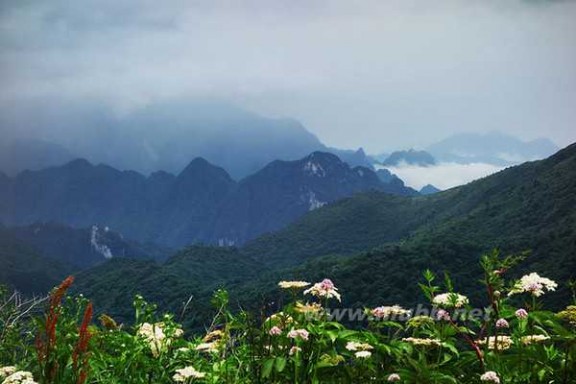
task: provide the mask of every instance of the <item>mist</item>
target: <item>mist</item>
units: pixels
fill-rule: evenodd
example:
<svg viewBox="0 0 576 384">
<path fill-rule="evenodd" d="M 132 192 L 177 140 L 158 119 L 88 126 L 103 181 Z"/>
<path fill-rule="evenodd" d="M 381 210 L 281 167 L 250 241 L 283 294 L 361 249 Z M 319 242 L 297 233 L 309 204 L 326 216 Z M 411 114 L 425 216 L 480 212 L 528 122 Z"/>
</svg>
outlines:
<svg viewBox="0 0 576 384">
<path fill-rule="evenodd" d="M 506 168 L 492 164 L 480 163 L 462 164 L 454 163 L 440 163 L 434 166 L 424 167 L 406 165 L 395 167 L 385 167 L 390 171 L 402 179 L 406 185 L 415 189 L 419 190 L 426 185 L 430 184 L 442 190 L 450 189 L 457 186 L 462 185 L 505 169 Z"/>
<path fill-rule="evenodd" d="M 297 120 L 329 147 L 363 148 L 372 153 L 411 147 L 424 147 L 454 133 L 500 131 L 528 140 L 546 136 L 562 146 L 576 140 L 576 22 L 576 3 L 572 1 L 471 0 L 467 1 L 445 0 L 432 2 L 423 0 L 359 1 L 342 0 L 278 1 L 251 0 L 242 2 L 226 1 L 50 1 L 29 0 L 0 4 L 0 107 L 3 113 L 55 100 L 72 109 L 84 104 L 119 117 L 170 99 L 219 100 L 270 117 L 289 117 Z M 4 137 L 24 135 L 39 137 L 65 137 L 71 130 L 83 130 L 81 122 L 32 127 L 25 119 L 0 126 Z"/>
</svg>

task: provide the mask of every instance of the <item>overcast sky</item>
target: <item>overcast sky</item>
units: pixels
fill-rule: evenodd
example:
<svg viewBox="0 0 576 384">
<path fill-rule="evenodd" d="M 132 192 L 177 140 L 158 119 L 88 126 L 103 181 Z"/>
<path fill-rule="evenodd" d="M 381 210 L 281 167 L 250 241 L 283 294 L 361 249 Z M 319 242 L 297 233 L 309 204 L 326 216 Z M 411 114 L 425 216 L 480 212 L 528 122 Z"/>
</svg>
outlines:
<svg viewBox="0 0 576 384">
<path fill-rule="evenodd" d="M 106 101 L 120 114 L 158 100 L 177 97 L 216 98 L 233 102 L 264 115 L 296 118 L 328 145 L 346 148 L 364 147 L 371 153 L 392 149 L 425 146 L 456 132 L 501 130 L 527 140 L 546 136 L 562 147 L 576 140 L 576 1 L 517 0 L 239 0 L 125 1 L 117 0 L 85 1 L 0 0 L 0 104 L 25 103 L 30 99 L 55 98 Z"/>
</svg>

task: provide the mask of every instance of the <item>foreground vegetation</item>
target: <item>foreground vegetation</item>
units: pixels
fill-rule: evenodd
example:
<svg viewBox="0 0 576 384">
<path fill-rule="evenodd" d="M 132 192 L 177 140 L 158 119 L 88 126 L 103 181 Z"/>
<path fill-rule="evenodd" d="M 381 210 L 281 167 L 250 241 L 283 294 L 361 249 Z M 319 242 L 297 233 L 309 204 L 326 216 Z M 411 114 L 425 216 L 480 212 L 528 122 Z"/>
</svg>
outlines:
<svg viewBox="0 0 576 384">
<path fill-rule="evenodd" d="M 557 288 L 557 283 L 533 272 L 516 281 L 506 281 L 507 272 L 518 261 L 518 257 L 503 257 L 494 252 L 482 258 L 483 282 L 489 305 L 485 308 L 476 308 L 469 298 L 458 292 L 448 276 L 439 279 L 427 270 L 419 286 L 429 301 L 426 305 L 408 309 L 391 303 L 358 311 L 339 307 L 342 293 L 328 278 L 316 284 L 300 281 L 282 281 L 278 286 L 290 298 L 279 312 L 269 313 L 263 308 L 259 313 L 230 310 L 228 293 L 218 289 L 212 301 L 217 313 L 208 329 L 200 335 L 187 334 L 172 314 L 160 314 L 139 295 L 134 299 L 135 323 L 124 326 L 105 314 L 94 319 L 92 302 L 82 296 L 71 297 L 66 295 L 74 279 L 70 277 L 52 291 L 48 298 L 24 301 L 17 295 L 3 291 L 0 306 L 0 383 L 54 384 L 115 383 L 356 383 L 374 382 L 431 383 L 571 383 L 576 381 L 576 301 L 559 313 L 542 310 L 542 303 L 547 293 Z M 34 315 L 35 309 L 43 306 L 46 310 Z"/>
</svg>

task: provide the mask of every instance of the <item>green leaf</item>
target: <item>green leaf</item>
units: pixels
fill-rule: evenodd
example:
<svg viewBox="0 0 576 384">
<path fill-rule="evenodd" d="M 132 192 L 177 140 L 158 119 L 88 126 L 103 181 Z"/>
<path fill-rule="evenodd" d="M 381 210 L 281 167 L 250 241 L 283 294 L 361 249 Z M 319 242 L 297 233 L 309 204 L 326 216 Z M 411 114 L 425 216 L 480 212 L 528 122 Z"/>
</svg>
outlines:
<svg viewBox="0 0 576 384">
<path fill-rule="evenodd" d="M 281 357 L 276 357 L 275 362 L 275 368 L 277 372 L 281 372 L 285 369 L 287 362 L 287 361 L 285 358 Z"/>
<path fill-rule="evenodd" d="M 330 330 L 328 331 L 326 331 L 326 335 L 328 335 L 328 336 L 333 343 L 338 337 L 339 333 L 338 331 Z"/>
<path fill-rule="evenodd" d="M 262 370 L 261 374 L 262 378 L 266 379 L 266 378 L 270 377 L 270 375 L 274 366 L 275 360 L 275 358 L 270 358 L 265 361 L 262 366 Z"/>
</svg>

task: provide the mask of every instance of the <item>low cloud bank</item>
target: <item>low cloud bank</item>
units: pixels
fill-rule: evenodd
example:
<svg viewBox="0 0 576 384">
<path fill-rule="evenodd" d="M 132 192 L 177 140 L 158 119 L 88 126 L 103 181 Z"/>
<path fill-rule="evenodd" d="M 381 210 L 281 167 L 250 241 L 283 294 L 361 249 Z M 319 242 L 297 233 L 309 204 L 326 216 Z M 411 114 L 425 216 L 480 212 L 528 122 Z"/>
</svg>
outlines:
<svg viewBox="0 0 576 384">
<path fill-rule="evenodd" d="M 440 163 L 436 166 L 422 167 L 411 165 L 403 165 L 392 167 L 385 167 L 391 172 L 395 174 L 403 180 L 406 185 L 418 190 L 427 184 L 431 184 L 442 190 L 448 189 L 456 186 L 461 185 L 497 172 L 506 167 L 496 166 L 491 164 L 481 163 L 462 164 L 454 163 Z"/>
</svg>

